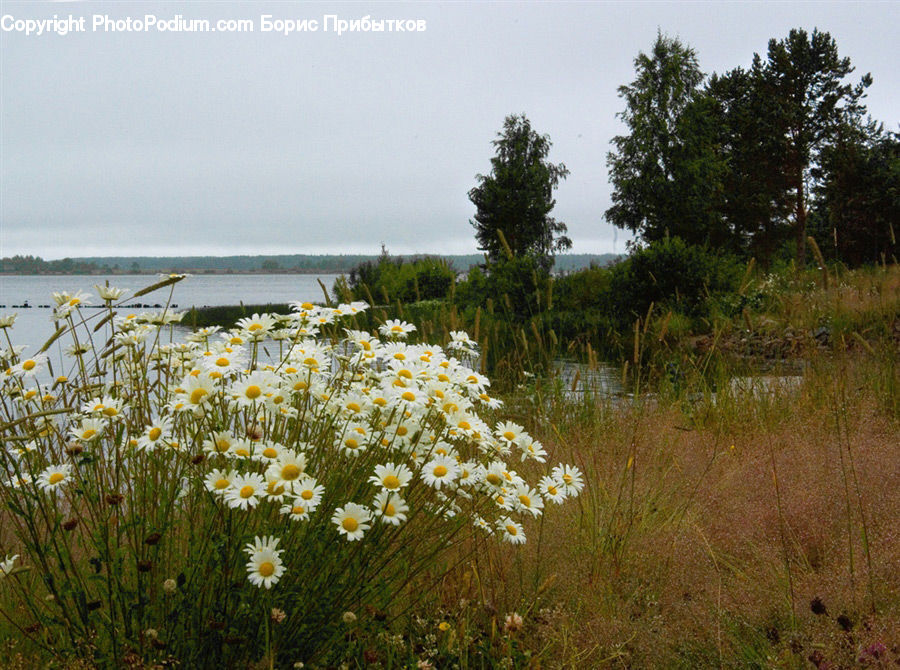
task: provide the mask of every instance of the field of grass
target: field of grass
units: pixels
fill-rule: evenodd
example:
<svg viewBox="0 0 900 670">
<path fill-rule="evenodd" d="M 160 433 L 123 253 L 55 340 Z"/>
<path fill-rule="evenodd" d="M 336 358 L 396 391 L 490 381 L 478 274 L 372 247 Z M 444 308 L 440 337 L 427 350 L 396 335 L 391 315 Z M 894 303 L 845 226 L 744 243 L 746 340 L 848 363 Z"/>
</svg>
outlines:
<svg viewBox="0 0 900 670">
<path fill-rule="evenodd" d="M 550 336 L 535 326 L 501 362 L 504 407 L 482 412 L 488 424 L 512 420 L 545 446 L 549 463 L 573 463 L 584 476 L 584 491 L 561 506 L 546 502 L 542 516 L 521 520 L 528 543 L 516 546 L 472 534 L 443 549 L 428 534 L 403 537 L 424 542 L 418 553 L 429 556 L 418 572 L 387 568 L 380 598 L 343 600 L 337 629 L 329 623 L 326 651 L 311 658 L 288 659 L 268 651 L 269 625 L 277 632 L 277 617 L 266 625 L 266 650 L 235 667 L 307 667 L 514 668 L 894 668 L 900 661 L 900 359 L 900 271 L 894 266 L 850 273 L 757 283 L 754 302 L 737 316 L 720 318 L 701 335 L 679 325 L 677 316 L 661 312 L 638 324 L 623 376 L 631 394 L 613 398 L 585 389 L 574 395 L 554 380 L 527 375 L 514 366 L 537 351 Z M 109 666 L 110 660 L 88 655 L 54 659 L 52 630 L 28 642 L 16 618 L 24 614 L 1 579 L 0 668 Z M 440 340 L 459 322 L 443 305 L 408 306 L 406 316 L 422 312 L 426 340 Z M 126 656 L 132 667 L 150 667 L 167 659 L 166 648 L 150 645 L 146 657 Z M 504 334 L 486 319 L 475 325 L 479 342 L 493 348 Z M 759 372 L 761 364 L 775 381 L 766 386 L 736 386 L 731 378 Z M 508 466 L 530 481 L 547 467 L 515 456 Z M 0 555 L 16 545 L 6 509 Z M 800 380 L 778 384 L 779 372 L 799 372 Z M 285 627 L 304 612 L 288 611 Z M 179 633 L 153 630 L 161 639 Z M 168 640 L 169 649 L 191 646 Z"/>
</svg>

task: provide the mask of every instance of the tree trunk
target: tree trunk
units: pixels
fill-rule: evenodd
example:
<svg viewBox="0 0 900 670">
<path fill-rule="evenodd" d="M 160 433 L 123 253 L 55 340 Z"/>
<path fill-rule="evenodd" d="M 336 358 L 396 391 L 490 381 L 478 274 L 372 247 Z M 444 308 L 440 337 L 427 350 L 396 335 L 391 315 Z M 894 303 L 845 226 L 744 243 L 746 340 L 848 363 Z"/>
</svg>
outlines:
<svg viewBox="0 0 900 670">
<path fill-rule="evenodd" d="M 806 226 L 807 214 L 805 204 L 805 196 L 802 170 L 798 177 L 796 189 L 797 199 L 796 197 L 795 214 L 796 240 L 797 248 L 796 252 L 798 269 L 802 270 L 805 266 L 806 232 Z"/>
</svg>

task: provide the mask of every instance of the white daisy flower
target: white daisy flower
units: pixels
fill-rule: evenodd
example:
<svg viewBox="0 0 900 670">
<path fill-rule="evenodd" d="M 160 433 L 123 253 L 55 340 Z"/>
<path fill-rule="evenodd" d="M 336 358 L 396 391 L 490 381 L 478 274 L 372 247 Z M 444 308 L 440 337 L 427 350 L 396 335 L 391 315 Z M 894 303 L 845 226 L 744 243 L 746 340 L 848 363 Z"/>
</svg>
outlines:
<svg viewBox="0 0 900 670">
<path fill-rule="evenodd" d="M 37 476 L 36 481 L 37 485 L 45 491 L 51 492 L 57 489 L 67 482 L 70 478 L 72 467 L 70 464 L 61 464 L 59 465 L 51 465 L 46 468 Z"/>
<path fill-rule="evenodd" d="M 523 527 L 519 523 L 507 516 L 498 520 L 497 524 L 498 528 L 503 534 L 503 540 L 512 544 L 521 544 L 525 543 L 526 539 Z"/>
<path fill-rule="evenodd" d="M 375 474 L 369 478 L 369 481 L 386 490 L 391 491 L 397 491 L 407 486 L 412 477 L 412 473 L 405 464 L 396 465 L 390 462 L 383 465 L 377 465 L 375 468 Z"/>
<path fill-rule="evenodd" d="M 264 494 L 266 486 L 266 482 L 262 475 L 255 473 L 234 476 L 231 487 L 225 491 L 224 498 L 225 502 L 232 508 L 238 508 L 246 510 L 257 506 L 259 502 L 259 498 Z"/>
<path fill-rule="evenodd" d="M 362 539 L 366 530 L 370 528 L 369 522 L 371 518 L 369 511 L 364 507 L 355 503 L 349 502 L 343 507 L 337 508 L 332 517 L 332 522 L 337 526 L 338 532 L 346 537 L 348 541 L 357 541 Z"/>
<path fill-rule="evenodd" d="M 427 485 L 439 490 L 444 486 L 449 486 L 457 477 L 459 473 L 459 467 L 457 462 L 452 457 L 446 456 L 436 456 L 423 466 L 421 473 L 422 479 Z"/>
<path fill-rule="evenodd" d="M 409 511 L 409 507 L 403 499 L 395 493 L 383 490 L 376 495 L 373 505 L 374 514 L 384 522 L 393 525 L 398 526 L 407 519 L 406 513 Z"/>
<path fill-rule="evenodd" d="M 254 544 L 248 544 L 245 549 L 249 556 L 249 560 L 246 565 L 250 582 L 255 586 L 269 589 L 277 583 L 286 570 L 281 559 L 282 550 L 276 549 L 279 540 L 270 536 L 261 538 L 256 536 Z"/>
<path fill-rule="evenodd" d="M 583 476 L 581 472 L 576 466 L 560 464 L 553 469 L 552 474 L 555 479 L 559 482 L 567 497 L 575 497 L 581 492 L 584 487 Z"/>
</svg>

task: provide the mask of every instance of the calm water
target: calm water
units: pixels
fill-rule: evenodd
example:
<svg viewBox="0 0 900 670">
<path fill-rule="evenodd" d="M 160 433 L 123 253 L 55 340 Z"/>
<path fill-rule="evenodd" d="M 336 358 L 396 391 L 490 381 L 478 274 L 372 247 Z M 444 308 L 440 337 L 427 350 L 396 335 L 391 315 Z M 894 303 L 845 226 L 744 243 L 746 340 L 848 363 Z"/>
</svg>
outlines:
<svg viewBox="0 0 900 670">
<path fill-rule="evenodd" d="M 82 290 L 93 295 L 92 305 L 102 304 L 93 287 L 109 279 L 109 285 L 129 290 L 129 295 L 160 280 L 157 275 L 118 275 L 109 277 L 99 276 L 66 275 L 62 276 L 0 276 L 0 315 L 16 313 L 17 318 L 11 334 L 14 344 L 28 344 L 30 353 L 36 351 L 54 332 L 52 321 L 53 292 Z M 175 285 L 171 305 L 177 305 L 176 311 L 183 311 L 192 307 L 243 304 L 287 303 L 296 300 L 321 302 L 325 299 L 317 278 L 330 290 L 338 275 L 270 275 L 255 274 L 251 275 L 198 275 L 188 277 Z M 165 287 L 132 301 L 125 297 L 125 305 L 138 302 L 149 307 L 119 311 L 125 313 L 132 311 L 153 311 L 155 305 L 163 306 L 168 299 L 170 287 Z M 86 309 L 86 314 L 94 313 L 94 309 Z M 31 308 L 21 308 L 22 304 L 29 304 Z M 5 341 L 0 341 L 0 347 L 6 346 Z"/>
</svg>

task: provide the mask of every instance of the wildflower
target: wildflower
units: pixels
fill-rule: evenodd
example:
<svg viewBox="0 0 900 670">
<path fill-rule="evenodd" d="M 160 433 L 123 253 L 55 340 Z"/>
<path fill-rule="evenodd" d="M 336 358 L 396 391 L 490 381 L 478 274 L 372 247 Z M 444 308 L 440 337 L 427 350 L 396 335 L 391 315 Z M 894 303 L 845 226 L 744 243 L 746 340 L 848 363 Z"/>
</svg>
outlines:
<svg viewBox="0 0 900 670">
<path fill-rule="evenodd" d="M 407 466 L 402 464 L 398 465 L 389 462 L 383 465 L 377 465 L 375 468 L 375 474 L 369 478 L 369 481 L 389 491 L 395 491 L 403 488 L 407 486 L 412 477 L 412 473 Z"/>
<path fill-rule="evenodd" d="M 235 438 L 225 431 L 212 432 L 211 437 L 203 441 L 203 451 L 213 454 L 222 454 L 226 453 L 231 449 L 235 442 Z"/>
<path fill-rule="evenodd" d="M 584 486 L 583 477 L 581 471 L 575 466 L 561 464 L 555 467 L 552 472 L 553 477 L 557 479 L 561 486 L 567 497 L 575 497 L 580 493 Z"/>
<path fill-rule="evenodd" d="M 100 298 L 108 303 L 120 299 L 127 293 L 127 289 L 119 289 L 119 288 L 101 285 L 94 285 Z"/>
<path fill-rule="evenodd" d="M 250 557 L 246 565 L 250 582 L 255 586 L 270 589 L 280 578 L 286 572 L 280 557 L 283 550 L 276 549 L 279 539 L 270 536 L 261 538 L 256 536 L 253 544 L 249 544 L 244 548 Z"/>
<path fill-rule="evenodd" d="M 225 491 L 224 498 L 225 502 L 232 508 L 248 509 L 256 506 L 266 487 L 266 481 L 261 475 L 254 473 L 247 473 L 249 474 L 235 476 L 232 482 L 232 486 Z"/>
<path fill-rule="evenodd" d="M 444 621 L 443 621 L 438 624 L 438 629 L 442 632 L 446 632 L 450 630 L 451 626 L 448 622 Z"/>
<path fill-rule="evenodd" d="M 452 483 L 457 477 L 459 473 L 459 468 L 456 460 L 448 456 L 436 456 L 422 468 L 422 479 L 428 485 L 438 490 Z"/>
<path fill-rule="evenodd" d="M 0 579 L 6 577 L 13 569 L 15 562 L 20 556 L 16 554 L 11 556 L 7 555 L 4 560 L 0 561 Z"/>
<path fill-rule="evenodd" d="M 522 628 L 523 624 L 523 617 L 516 612 L 514 612 L 506 615 L 503 629 L 505 633 L 510 634 L 514 633 Z"/>
<path fill-rule="evenodd" d="M 398 526 L 407 519 L 406 513 L 409 511 L 409 507 L 403 499 L 395 493 L 391 493 L 388 491 L 380 491 L 376 496 L 373 504 L 373 508 L 376 516 L 380 517 L 383 522 Z"/>
<path fill-rule="evenodd" d="M 543 477 L 538 484 L 538 490 L 542 495 L 558 505 L 563 503 L 567 496 L 564 487 L 559 483 L 555 477 L 547 475 Z"/>
<path fill-rule="evenodd" d="M 386 321 L 383 325 L 379 327 L 379 332 L 386 337 L 391 337 L 405 339 L 408 334 L 416 330 L 415 326 L 404 321 L 393 319 Z"/>
<path fill-rule="evenodd" d="M 48 356 L 40 353 L 21 361 L 10 369 L 10 375 L 22 378 L 34 377 L 42 371 L 48 360 Z"/>
<path fill-rule="evenodd" d="M 100 419 L 87 418 L 82 420 L 81 424 L 70 432 L 76 439 L 87 442 L 95 439 L 99 437 L 105 429 L 106 423 Z"/>
<path fill-rule="evenodd" d="M 272 608 L 270 614 L 270 618 L 274 624 L 278 624 L 282 623 L 286 617 L 286 613 L 282 610 L 278 608 Z"/>
<path fill-rule="evenodd" d="M 217 469 L 213 469 L 207 475 L 204 480 L 205 489 L 213 493 L 224 494 L 226 490 L 230 488 L 236 475 L 235 471 L 225 471 Z"/>
<path fill-rule="evenodd" d="M 42 489 L 46 491 L 53 491 L 63 484 L 69 479 L 72 468 L 71 464 L 62 464 L 60 465 L 51 465 L 44 469 L 38 476 L 36 480 L 37 485 Z"/>
<path fill-rule="evenodd" d="M 250 317 L 241 319 L 237 322 L 236 326 L 247 334 L 248 337 L 255 340 L 263 339 L 276 325 L 275 319 L 271 316 L 267 314 L 260 315 L 255 313 Z"/>
<path fill-rule="evenodd" d="M 527 513 L 534 517 L 541 516 L 544 505 L 543 501 L 539 494 L 533 489 L 525 485 L 520 485 L 515 492 L 514 504 L 517 510 Z"/>
<path fill-rule="evenodd" d="M 272 378 L 271 374 L 262 372 L 255 372 L 242 380 L 237 381 L 228 388 L 227 394 L 240 406 L 245 407 L 257 402 L 264 402 L 265 398 L 264 395 L 268 390 Z"/>
<path fill-rule="evenodd" d="M 216 351 L 214 350 L 205 352 L 201 359 L 201 364 L 210 376 L 217 378 L 234 374 L 243 369 L 246 365 L 248 357 L 245 350 L 241 347 L 225 347 L 224 349 Z"/>
<path fill-rule="evenodd" d="M 309 513 L 314 511 L 320 502 L 325 490 L 324 486 L 318 484 L 316 480 L 308 475 L 304 475 L 301 479 L 294 483 L 293 488 L 295 496 L 295 500 L 303 505 Z"/>
<path fill-rule="evenodd" d="M 0 329 L 4 329 L 9 328 L 13 326 L 17 317 L 16 313 L 9 314 L 0 316 Z"/>
<path fill-rule="evenodd" d="M 526 542 L 523 526 L 509 517 L 504 517 L 498 520 L 498 528 L 503 534 L 503 539 L 512 544 L 522 544 Z"/>
<path fill-rule="evenodd" d="M 302 453 L 298 453 L 285 449 L 280 455 L 277 460 L 270 465 L 266 472 L 267 477 L 270 477 L 282 482 L 290 483 L 299 479 L 303 473 L 307 465 L 306 456 Z"/>
<path fill-rule="evenodd" d="M 177 588 L 177 583 L 175 579 L 169 578 L 164 581 L 162 585 L 163 591 L 167 594 L 172 594 L 176 592 Z"/>
<path fill-rule="evenodd" d="M 357 621 L 357 616 L 353 612 L 349 611 L 345 611 L 342 615 L 342 620 L 344 624 L 351 625 Z"/>
<path fill-rule="evenodd" d="M 343 507 L 336 509 L 332 517 L 332 522 L 336 524 L 338 528 L 338 532 L 342 534 L 350 541 L 354 541 L 361 540 L 366 530 L 370 528 L 368 522 L 371 518 L 369 512 L 363 507 L 355 503 L 350 502 Z"/>
</svg>

